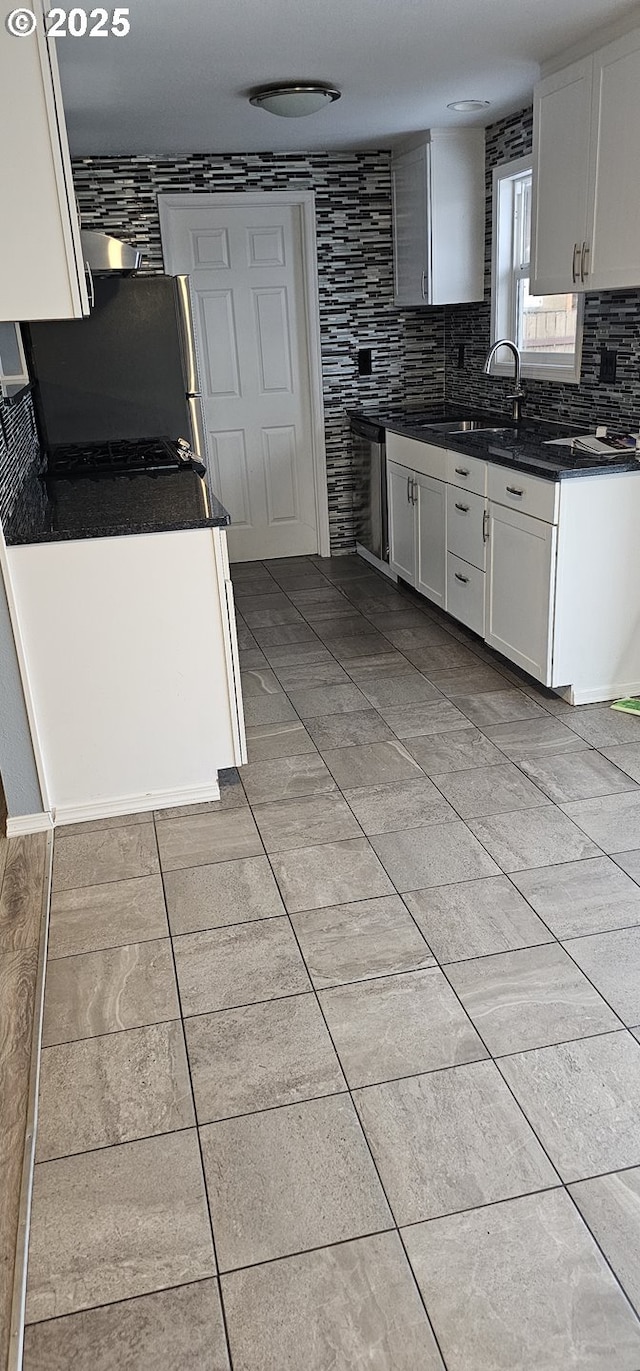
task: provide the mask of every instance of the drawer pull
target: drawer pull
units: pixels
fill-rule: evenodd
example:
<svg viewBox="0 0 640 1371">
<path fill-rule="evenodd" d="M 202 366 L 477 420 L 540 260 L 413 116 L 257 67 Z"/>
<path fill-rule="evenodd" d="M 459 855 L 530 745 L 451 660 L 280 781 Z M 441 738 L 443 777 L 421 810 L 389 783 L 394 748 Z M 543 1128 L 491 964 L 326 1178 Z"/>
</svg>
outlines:
<svg viewBox="0 0 640 1371">
<path fill-rule="evenodd" d="M 455 579 L 464 584 L 468 584 L 469 578 L 455 571 Z"/>
<path fill-rule="evenodd" d="M 456 467 L 455 470 L 455 474 L 458 474 L 462 476 L 468 477 L 470 473 L 468 469 Z"/>
<path fill-rule="evenodd" d="M 465 514 L 469 512 L 469 506 L 455 502 L 455 509 Z"/>
<path fill-rule="evenodd" d="M 518 497 L 522 497 L 524 493 L 524 489 L 510 486 L 506 486 L 506 492 Z"/>
</svg>

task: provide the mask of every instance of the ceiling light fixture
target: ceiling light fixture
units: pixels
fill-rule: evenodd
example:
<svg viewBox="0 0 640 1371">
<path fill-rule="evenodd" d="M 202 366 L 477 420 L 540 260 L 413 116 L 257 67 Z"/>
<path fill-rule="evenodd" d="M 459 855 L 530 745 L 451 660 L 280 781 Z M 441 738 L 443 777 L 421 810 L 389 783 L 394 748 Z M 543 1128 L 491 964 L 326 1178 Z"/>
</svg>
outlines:
<svg viewBox="0 0 640 1371">
<path fill-rule="evenodd" d="M 309 115 L 317 112 L 327 105 L 339 99 L 341 95 L 340 91 L 323 83 L 293 83 L 256 89 L 249 97 L 250 103 L 275 115 L 286 117 L 300 117 Z"/>
<path fill-rule="evenodd" d="M 457 112 L 474 112 L 489 107 L 491 102 L 487 100 L 473 99 L 462 99 L 447 104 L 447 108 Z"/>
</svg>

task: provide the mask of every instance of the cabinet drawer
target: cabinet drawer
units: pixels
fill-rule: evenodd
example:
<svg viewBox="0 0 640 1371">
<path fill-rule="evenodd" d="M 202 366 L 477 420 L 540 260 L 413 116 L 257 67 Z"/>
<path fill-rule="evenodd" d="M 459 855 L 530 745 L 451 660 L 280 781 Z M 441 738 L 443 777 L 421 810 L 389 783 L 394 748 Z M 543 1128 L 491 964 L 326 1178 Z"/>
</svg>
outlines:
<svg viewBox="0 0 640 1371">
<path fill-rule="evenodd" d="M 455 618 L 480 635 L 484 637 L 485 573 L 449 552 L 447 559 L 447 610 Z"/>
<path fill-rule="evenodd" d="M 452 451 L 447 451 L 447 478 L 450 484 L 466 489 L 480 495 L 486 494 L 487 464 L 474 457 L 468 457 Z"/>
<path fill-rule="evenodd" d="M 485 511 L 485 500 L 483 496 L 464 491 L 448 485 L 447 490 L 447 550 L 483 571 L 485 567 L 484 517 Z"/>
<path fill-rule="evenodd" d="M 445 481 L 447 479 L 446 470 L 447 450 L 398 433 L 386 431 L 386 447 L 387 459 L 395 462 L 421 474 Z"/>
<path fill-rule="evenodd" d="M 559 482 L 549 481 L 488 463 L 488 493 L 490 500 L 507 507 L 520 510 L 525 513 L 551 524 L 558 523 Z"/>
</svg>

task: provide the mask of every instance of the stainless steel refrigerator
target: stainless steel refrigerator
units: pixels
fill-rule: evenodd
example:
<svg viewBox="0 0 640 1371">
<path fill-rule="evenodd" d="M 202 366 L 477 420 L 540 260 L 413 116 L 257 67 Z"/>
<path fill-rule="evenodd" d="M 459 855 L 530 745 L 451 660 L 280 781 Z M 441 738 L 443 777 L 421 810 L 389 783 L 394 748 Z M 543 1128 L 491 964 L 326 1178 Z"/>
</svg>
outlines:
<svg viewBox="0 0 640 1371">
<path fill-rule="evenodd" d="M 206 449 L 188 276 L 113 276 L 95 280 L 95 306 L 87 319 L 33 323 L 29 329 L 30 371 L 36 382 L 35 401 L 42 435 L 46 446 L 125 439 L 133 440 L 154 437 L 187 438 L 196 454 L 206 463 Z"/>
</svg>

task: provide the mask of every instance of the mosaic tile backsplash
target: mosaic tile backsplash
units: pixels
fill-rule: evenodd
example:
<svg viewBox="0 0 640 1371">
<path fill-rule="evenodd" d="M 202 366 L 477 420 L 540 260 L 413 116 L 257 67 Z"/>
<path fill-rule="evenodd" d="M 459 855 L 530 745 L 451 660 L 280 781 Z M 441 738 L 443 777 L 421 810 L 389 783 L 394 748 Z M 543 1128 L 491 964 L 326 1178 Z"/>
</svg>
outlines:
<svg viewBox="0 0 640 1371">
<path fill-rule="evenodd" d="M 353 547 L 351 457 L 346 408 L 438 403 L 444 399 L 444 310 L 398 311 L 393 305 L 390 158 L 389 152 L 346 154 L 193 155 L 178 159 L 139 157 L 77 159 L 74 163 L 74 180 L 84 226 L 120 235 L 143 250 L 146 270 L 162 271 L 162 256 L 156 196 L 163 191 L 315 190 L 320 314 L 331 539 L 333 552 Z M 373 374 L 367 378 L 357 377 L 357 348 L 373 348 Z"/>
<path fill-rule="evenodd" d="M 0 523 L 6 532 L 10 528 L 25 533 L 43 511 L 33 509 L 33 500 L 41 497 L 44 504 L 44 492 L 39 483 L 31 479 L 35 467 L 39 467 L 41 456 L 31 395 L 27 393 L 9 404 L 0 396 Z"/>
</svg>

